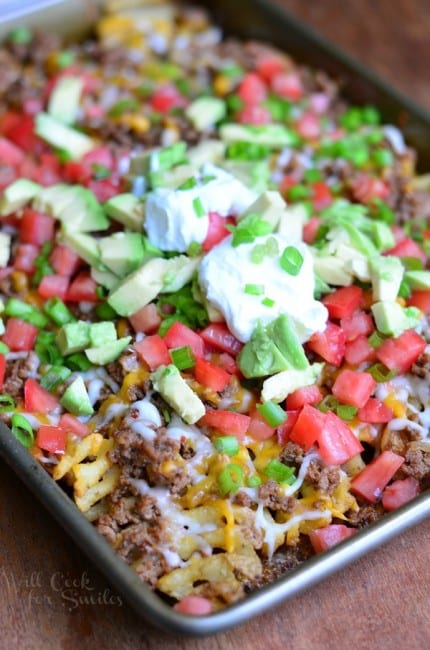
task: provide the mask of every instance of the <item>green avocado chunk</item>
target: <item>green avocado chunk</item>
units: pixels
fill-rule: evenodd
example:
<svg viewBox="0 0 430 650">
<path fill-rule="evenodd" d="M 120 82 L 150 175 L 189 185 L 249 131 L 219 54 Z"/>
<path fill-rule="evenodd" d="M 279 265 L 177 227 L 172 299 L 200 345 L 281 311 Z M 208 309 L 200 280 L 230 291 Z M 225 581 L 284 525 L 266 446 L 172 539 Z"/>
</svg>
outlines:
<svg viewBox="0 0 430 650">
<path fill-rule="evenodd" d="M 265 377 L 289 369 L 303 370 L 309 366 L 304 350 L 296 333 L 294 325 L 290 316 L 283 314 L 266 326 L 258 323 L 250 339 L 245 345 L 238 357 L 239 368 L 246 378 Z"/>
<path fill-rule="evenodd" d="M 68 387 L 60 400 L 62 405 L 66 409 L 71 413 L 78 416 L 85 415 L 92 415 L 94 411 L 84 382 L 82 377 L 78 376 Z"/>
<path fill-rule="evenodd" d="M 112 362 L 116 360 L 131 341 L 131 337 L 127 336 L 116 340 L 109 341 L 100 346 L 85 349 L 85 353 L 90 362 L 97 365 L 104 365 Z"/>
</svg>

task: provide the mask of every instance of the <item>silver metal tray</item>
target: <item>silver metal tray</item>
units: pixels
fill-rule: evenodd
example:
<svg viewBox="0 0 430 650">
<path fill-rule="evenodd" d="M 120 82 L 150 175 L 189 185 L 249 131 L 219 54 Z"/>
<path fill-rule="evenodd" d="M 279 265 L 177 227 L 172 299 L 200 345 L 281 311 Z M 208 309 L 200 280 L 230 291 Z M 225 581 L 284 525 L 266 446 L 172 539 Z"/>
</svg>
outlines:
<svg viewBox="0 0 430 650">
<path fill-rule="evenodd" d="M 130 604 L 139 616 L 163 630 L 178 634 L 201 636 L 220 632 L 261 614 L 315 584 L 410 527 L 430 516 L 430 490 L 398 510 L 388 514 L 380 521 L 367 527 L 332 549 L 312 558 L 275 581 L 225 609 L 209 616 L 191 617 L 176 612 L 157 595 L 142 583 L 134 571 L 120 559 L 110 545 L 83 516 L 72 501 L 59 486 L 17 441 L 6 426 L 0 422 L 0 455 Z M 370 102 L 379 107 L 385 120 L 400 124 L 409 143 L 417 149 L 422 169 L 430 170 L 430 115 L 319 36 L 267 0 L 219 0 L 213 13 L 228 33 L 247 38 L 257 38 L 269 41 L 280 47 L 287 43 L 288 52 L 301 61 L 326 70 L 343 82 L 345 96 L 356 102 Z M 69 37 L 78 37 L 88 30 L 98 5 L 103 3 L 80 0 L 41 0 L 29 3 L 25 0 L 19 3 L 7 0 L 0 4 L 0 38 L 14 26 L 21 24 L 55 30 Z M 201 4 L 213 9 L 214 2 L 193 0 L 193 4 Z"/>
</svg>

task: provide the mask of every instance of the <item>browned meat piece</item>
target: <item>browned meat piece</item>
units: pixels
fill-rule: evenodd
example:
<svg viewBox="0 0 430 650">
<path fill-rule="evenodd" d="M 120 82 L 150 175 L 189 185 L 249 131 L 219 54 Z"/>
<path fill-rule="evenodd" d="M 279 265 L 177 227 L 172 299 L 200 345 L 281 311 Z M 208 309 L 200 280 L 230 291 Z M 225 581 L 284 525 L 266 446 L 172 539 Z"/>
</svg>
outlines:
<svg viewBox="0 0 430 650">
<path fill-rule="evenodd" d="M 415 478 L 420 481 L 427 480 L 430 476 L 430 444 L 419 441 L 409 443 L 405 457 L 405 462 L 401 469 L 406 474 Z"/>
<path fill-rule="evenodd" d="M 26 357 L 8 362 L 6 366 L 6 375 L 3 387 L 3 392 L 15 399 L 19 397 L 22 393 L 24 383 L 27 378 L 34 377 L 39 366 L 39 360 L 35 352 L 29 352 Z"/>
<path fill-rule="evenodd" d="M 379 520 L 383 516 L 384 512 L 383 507 L 381 503 L 377 503 L 373 504 L 367 504 L 360 507 L 358 511 L 348 515 L 349 523 L 355 527 L 362 528 L 366 526 Z"/>
<path fill-rule="evenodd" d="M 258 496 L 263 501 L 263 505 L 272 510 L 281 510 L 285 512 L 292 512 L 294 509 L 296 501 L 294 497 L 287 496 L 283 495 L 278 484 L 273 480 L 271 479 L 260 486 L 258 490 Z"/>
<path fill-rule="evenodd" d="M 245 582 L 245 590 L 248 592 L 261 587 L 275 580 L 291 569 L 294 568 L 314 554 L 308 537 L 301 535 L 299 542 L 296 546 L 292 547 L 285 546 L 279 549 L 271 559 L 263 559 L 263 570 L 261 575 L 256 580 Z"/>
<path fill-rule="evenodd" d="M 430 381 L 430 355 L 428 352 L 424 352 L 412 366 L 410 370 L 410 373 L 426 380 L 428 384 Z"/>
<path fill-rule="evenodd" d="M 327 494 L 331 495 L 341 481 L 341 477 L 340 468 L 336 466 L 328 466 L 324 467 L 316 458 L 310 462 L 306 476 L 306 480 L 313 484 L 318 491 Z"/>
<path fill-rule="evenodd" d="M 300 446 L 293 442 L 289 441 L 285 446 L 280 455 L 280 461 L 288 465 L 292 465 L 297 466 L 301 464 L 304 458 L 305 454 L 303 450 Z"/>
</svg>

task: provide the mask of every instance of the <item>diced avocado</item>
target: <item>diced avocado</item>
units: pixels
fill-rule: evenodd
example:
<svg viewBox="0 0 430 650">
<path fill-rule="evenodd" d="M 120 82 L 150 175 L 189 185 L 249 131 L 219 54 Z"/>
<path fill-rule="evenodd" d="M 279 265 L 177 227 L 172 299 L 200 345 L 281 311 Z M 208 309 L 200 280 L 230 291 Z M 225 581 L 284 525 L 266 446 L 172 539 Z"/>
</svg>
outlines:
<svg viewBox="0 0 430 650">
<path fill-rule="evenodd" d="M 219 140 L 207 139 L 209 140 L 204 140 L 195 146 L 189 149 L 187 153 L 188 158 L 191 164 L 197 167 L 199 167 L 207 162 L 217 164 L 223 159 L 226 147 L 225 143 Z"/>
<path fill-rule="evenodd" d="M 116 360 L 128 345 L 132 338 L 128 336 L 119 339 L 104 343 L 103 345 L 91 348 L 87 348 L 85 351 L 87 357 L 94 365 L 104 365 L 112 362 Z"/>
<path fill-rule="evenodd" d="M 271 225 L 274 230 L 277 226 L 286 208 L 285 202 L 280 193 L 276 191 L 265 191 L 249 206 L 245 212 L 240 215 L 239 220 L 241 220 L 252 214 L 256 214 Z"/>
<path fill-rule="evenodd" d="M 90 346 L 94 348 L 100 347 L 106 344 L 117 340 L 117 334 L 116 330 L 115 325 L 112 321 L 100 321 L 102 322 L 91 323 L 89 326 L 89 334 Z"/>
<path fill-rule="evenodd" d="M 197 269 L 201 259 L 200 257 L 189 258 L 184 255 L 180 255 L 167 260 L 166 270 L 163 276 L 163 282 L 162 291 L 165 292 L 172 293 L 178 291 L 183 287 L 190 282 Z"/>
<path fill-rule="evenodd" d="M 65 125 L 72 125 L 76 120 L 84 83 L 82 77 L 72 76 L 67 75 L 58 80 L 50 96 L 48 106 L 48 114 Z"/>
<path fill-rule="evenodd" d="M 416 271 L 405 271 L 404 278 L 412 290 L 418 289 L 419 290 L 430 290 L 430 271 L 422 270 L 418 270 Z"/>
<path fill-rule="evenodd" d="M 164 278 L 169 269 L 169 260 L 161 258 L 152 258 L 139 269 L 125 278 L 120 284 L 111 291 L 108 297 L 108 302 L 117 313 L 123 316 L 129 316 L 137 311 L 153 300 L 163 288 Z"/>
<path fill-rule="evenodd" d="M 220 136 L 223 141 L 229 143 L 241 141 L 259 144 L 275 149 L 282 149 L 283 147 L 296 146 L 299 141 L 298 135 L 292 130 L 280 124 L 252 125 L 242 125 L 235 123 L 225 123 L 220 128 Z"/>
<path fill-rule="evenodd" d="M 145 203 L 133 194 L 129 193 L 124 193 L 113 197 L 104 204 L 104 208 L 109 217 L 121 223 L 127 228 L 131 230 L 141 231 L 144 222 L 145 214 Z"/>
<path fill-rule="evenodd" d="M 396 337 L 406 330 L 417 326 L 421 319 L 422 313 L 417 308 L 409 307 L 405 309 L 398 303 L 394 301 L 381 301 L 372 305 L 371 309 L 374 317 L 377 329 L 382 333 L 387 335 Z"/>
<path fill-rule="evenodd" d="M 226 113 L 226 103 L 221 99 L 213 97 L 202 97 L 195 100 L 186 108 L 185 113 L 188 118 L 197 130 L 202 131 L 214 126 L 219 121 L 225 117 Z"/>
<path fill-rule="evenodd" d="M 98 242 L 93 236 L 84 233 L 69 231 L 63 231 L 60 236 L 61 243 L 65 244 L 81 257 L 86 262 L 93 267 L 99 267 L 101 264 Z"/>
<path fill-rule="evenodd" d="M 177 189 L 179 186 L 197 173 L 197 167 L 189 164 L 180 164 L 168 170 L 163 170 L 149 173 L 149 177 L 152 188 L 163 187 Z"/>
<path fill-rule="evenodd" d="M 60 401 L 63 407 L 68 411 L 74 415 L 81 416 L 89 416 L 93 414 L 94 410 L 92 405 L 84 382 L 81 376 L 78 376 L 68 387 L 65 391 Z"/>
<path fill-rule="evenodd" d="M 232 174 L 236 178 L 241 181 L 249 188 L 258 193 L 261 193 L 266 191 L 269 185 L 271 173 L 270 168 L 266 160 L 254 161 L 231 160 L 227 160 L 220 163 L 220 167 Z"/>
<path fill-rule="evenodd" d="M 73 202 L 75 194 L 74 193 L 73 186 L 63 183 L 59 183 L 43 189 L 38 193 L 33 201 L 33 208 L 56 218 L 62 213 L 60 212 Z"/>
<path fill-rule="evenodd" d="M 296 205 L 289 206 L 282 211 L 277 229 L 278 233 L 290 242 L 303 241 L 303 227 L 307 220 L 307 211 L 303 205 L 298 204 Z"/>
<path fill-rule="evenodd" d="M 103 268 L 97 268 L 93 265 L 90 272 L 93 279 L 96 283 L 109 290 L 109 291 L 115 288 L 119 283 L 122 280 L 112 272 L 107 269 Z"/>
<path fill-rule="evenodd" d="M 142 263 L 145 254 L 144 249 L 143 236 L 138 233 L 130 233 L 120 232 L 98 240 L 101 256 L 101 262 L 116 275 L 122 278 L 137 269 Z"/>
<path fill-rule="evenodd" d="M 8 234 L 0 232 L 0 268 L 5 268 L 7 265 L 9 260 L 11 248 L 11 236 Z"/>
<path fill-rule="evenodd" d="M 395 243 L 394 236 L 390 227 L 387 223 L 378 220 L 374 220 L 372 223 L 372 235 L 375 242 L 379 249 L 383 251 L 388 250 L 394 247 Z"/>
<path fill-rule="evenodd" d="M 4 190 L 1 198 L 0 199 L 0 216 L 6 216 L 22 208 L 36 196 L 40 191 L 42 189 L 40 185 L 32 181 L 23 178 L 15 181 Z"/>
<path fill-rule="evenodd" d="M 345 261 L 333 256 L 317 256 L 314 257 L 314 270 L 324 282 L 336 286 L 348 286 L 352 284 L 352 275 L 345 270 Z"/>
<path fill-rule="evenodd" d="M 309 364 L 291 318 L 287 314 L 282 314 L 265 327 L 259 322 L 255 328 L 250 340 L 245 344 L 238 357 L 238 364 L 241 371 L 246 378 L 262 377 L 275 374 L 288 369 L 306 369 Z"/>
<path fill-rule="evenodd" d="M 378 256 L 369 260 L 369 264 L 372 287 L 373 299 L 376 301 L 395 301 L 398 294 L 403 276 L 404 270 L 403 266 L 399 258 L 394 256 Z"/>
<path fill-rule="evenodd" d="M 80 160 L 85 154 L 94 149 L 95 145 L 94 141 L 88 136 L 62 123 L 47 113 L 41 112 L 36 115 L 35 124 L 35 133 L 52 146 L 66 151 L 72 160 Z"/>
<path fill-rule="evenodd" d="M 158 392 L 164 399 L 180 416 L 187 424 L 193 424 L 199 420 L 205 413 L 205 407 L 203 403 L 184 380 L 176 366 L 172 365 L 165 366 L 163 365 L 150 375 L 153 384 L 154 390 Z"/>
<path fill-rule="evenodd" d="M 149 171 L 152 172 L 170 169 L 175 166 L 187 162 L 187 144 L 183 141 L 179 141 L 167 147 L 161 149 L 157 149 L 150 154 L 149 167 Z"/>
<path fill-rule="evenodd" d="M 76 322 L 68 323 L 59 329 L 56 339 L 57 344 L 63 356 L 65 356 L 85 349 L 90 345 L 89 324 L 84 321 L 78 321 Z"/>
<path fill-rule="evenodd" d="M 274 401 L 278 403 L 284 400 L 289 394 L 302 387 L 314 384 L 322 371 L 324 364 L 320 363 L 315 363 L 302 370 L 285 370 L 266 379 L 263 383 L 262 393 L 261 393 L 263 401 Z"/>
<path fill-rule="evenodd" d="M 74 193 L 73 200 L 56 215 L 58 219 L 62 222 L 63 229 L 69 231 L 88 232 L 108 229 L 109 222 L 102 207 L 93 193 L 89 189 L 79 186 L 71 186 Z"/>
</svg>

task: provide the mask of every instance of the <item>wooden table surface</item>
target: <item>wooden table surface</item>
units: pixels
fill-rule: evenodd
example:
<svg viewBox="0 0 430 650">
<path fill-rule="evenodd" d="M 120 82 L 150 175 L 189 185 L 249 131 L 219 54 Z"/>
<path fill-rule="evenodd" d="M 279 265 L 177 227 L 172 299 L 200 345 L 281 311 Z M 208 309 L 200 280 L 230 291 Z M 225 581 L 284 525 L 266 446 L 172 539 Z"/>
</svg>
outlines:
<svg viewBox="0 0 430 650">
<path fill-rule="evenodd" d="M 255 648 L 309 650 L 353 648 L 359 650 L 397 648 L 416 650 L 430 648 L 430 520 L 418 526 L 311 590 L 265 615 L 232 631 L 206 639 L 185 639 L 168 637 L 152 629 L 134 614 L 46 512 L 5 465 L 0 462 L 0 650 L 71 650 L 185 648 L 203 650 L 248 650 Z M 429 62 L 430 58 L 430 9 L 428 0 L 277 0 L 384 76 L 417 101 L 430 108 Z"/>
</svg>

